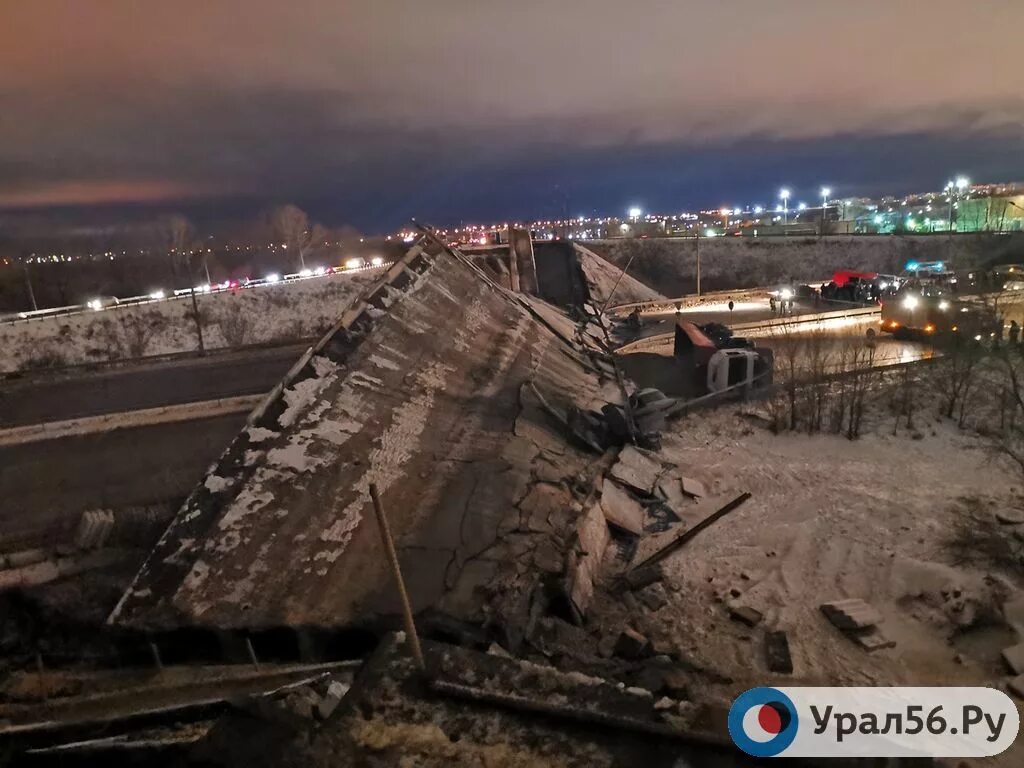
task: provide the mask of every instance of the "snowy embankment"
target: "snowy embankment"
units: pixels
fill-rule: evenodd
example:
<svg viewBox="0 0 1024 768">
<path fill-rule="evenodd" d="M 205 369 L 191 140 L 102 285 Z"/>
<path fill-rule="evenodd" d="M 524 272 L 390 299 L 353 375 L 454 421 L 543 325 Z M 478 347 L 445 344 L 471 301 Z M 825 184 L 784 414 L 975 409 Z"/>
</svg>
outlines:
<svg viewBox="0 0 1024 768">
<path fill-rule="evenodd" d="M 143 357 L 197 351 L 198 337 L 191 299 L 184 297 L 67 316 L 39 319 L 0 325 L 0 374 L 29 369 L 139 358 Z M 204 346 L 208 350 L 240 347 L 253 344 L 286 343 L 317 336 L 338 318 L 369 282 L 379 277 L 377 269 L 355 274 L 343 274 L 199 296 L 198 301 Z"/>
<path fill-rule="evenodd" d="M 765 286 L 790 280 L 813 281 L 828 278 L 836 270 L 850 269 L 895 274 L 902 272 L 909 261 L 945 261 L 954 268 L 1024 262 L 1024 234 L 1003 235 L 917 236 L 833 236 L 821 238 L 701 238 L 699 244 L 701 261 L 702 289 L 706 291 Z M 696 252 L 694 239 L 657 238 L 589 241 L 585 246 L 621 268 L 635 255 L 628 273 L 670 298 L 686 295 L 696 291 Z"/>
</svg>

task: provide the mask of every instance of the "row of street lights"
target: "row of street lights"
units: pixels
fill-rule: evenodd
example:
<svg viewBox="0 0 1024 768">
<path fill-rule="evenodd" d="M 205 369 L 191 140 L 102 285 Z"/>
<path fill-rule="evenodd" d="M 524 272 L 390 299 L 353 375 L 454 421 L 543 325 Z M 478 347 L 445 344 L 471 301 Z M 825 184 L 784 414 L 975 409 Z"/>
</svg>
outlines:
<svg viewBox="0 0 1024 768">
<path fill-rule="evenodd" d="M 970 185 L 969 179 L 961 176 L 947 182 L 944 190 L 949 197 L 949 228 L 952 232 L 952 220 L 955 197 L 959 198 Z M 788 206 L 791 195 L 791 189 L 784 187 L 779 190 L 779 198 L 782 203 L 784 225 L 788 225 Z M 822 225 L 824 222 L 828 204 L 832 190 L 827 186 L 822 186 L 820 192 L 822 203 Z M 637 221 L 642 215 L 642 209 L 633 206 L 628 212 L 630 220 Z M 806 204 L 802 203 L 798 206 L 798 210 L 806 210 Z M 723 209 L 722 213 L 727 217 L 731 211 Z M 760 213 L 760 205 L 755 209 L 755 213 Z M 726 228 L 728 225 L 728 218 L 726 218 Z"/>
<path fill-rule="evenodd" d="M 784 225 L 788 225 L 788 202 L 792 192 L 787 188 L 781 188 L 779 194 L 779 196 L 782 201 L 784 218 Z M 822 199 L 822 220 L 824 223 L 825 210 L 826 212 L 829 197 L 831 193 L 831 187 L 823 186 L 820 191 Z M 801 202 L 798 210 L 804 210 L 807 206 Z"/>
</svg>

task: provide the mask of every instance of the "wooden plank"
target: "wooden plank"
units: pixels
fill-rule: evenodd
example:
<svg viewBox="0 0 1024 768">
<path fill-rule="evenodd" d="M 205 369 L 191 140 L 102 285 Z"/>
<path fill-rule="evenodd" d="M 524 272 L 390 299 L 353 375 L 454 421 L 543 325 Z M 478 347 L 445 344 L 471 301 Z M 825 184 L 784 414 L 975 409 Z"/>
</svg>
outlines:
<svg viewBox="0 0 1024 768">
<path fill-rule="evenodd" d="M 746 502 L 752 495 L 748 492 L 744 492 L 721 507 L 691 528 L 680 532 L 681 526 L 675 528 L 658 536 L 665 537 L 656 542 L 656 548 L 652 553 L 650 547 L 639 547 L 629 570 L 634 570 L 660 561 L 680 548 L 702 531 Z"/>
</svg>

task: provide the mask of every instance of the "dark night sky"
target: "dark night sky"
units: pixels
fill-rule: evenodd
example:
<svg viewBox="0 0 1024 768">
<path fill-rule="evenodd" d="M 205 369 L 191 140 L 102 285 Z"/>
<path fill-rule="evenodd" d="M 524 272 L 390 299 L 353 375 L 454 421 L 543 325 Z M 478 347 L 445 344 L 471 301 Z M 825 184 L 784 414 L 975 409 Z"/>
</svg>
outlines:
<svg viewBox="0 0 1024 768">
<path fill-rule="evenodd" d="M 0 209 L 145 205 L 237 214 L 292 200 L 329 224 L 351 223 L 370 231 L 397 226 L 413 215 L 434 222 L 620 211 L 634 203 L 656 210 L 769 202 L 782 183 L 810 201 L 821 183 L 830 183 L 837 195 L 939 188 L 954 173 L 980 180 L 1024 179 L 1024 70 L 1018 55 L 1024 11 L 1018 0 L 865 0 L 855 3 L 826 0 L 514 0 L 292 0 L 179 0 L 173 3 L 138 0 L 6 2 L 0 40 Z"/>
</svg>

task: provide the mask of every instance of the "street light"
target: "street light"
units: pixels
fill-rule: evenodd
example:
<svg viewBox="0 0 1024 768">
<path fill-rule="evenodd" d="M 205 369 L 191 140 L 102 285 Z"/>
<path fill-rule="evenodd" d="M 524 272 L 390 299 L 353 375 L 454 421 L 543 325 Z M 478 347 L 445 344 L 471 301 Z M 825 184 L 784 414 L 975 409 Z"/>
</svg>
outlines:
<svg viewBox="0 0 1024 768">
<path fill-rule="evenodd" d="M 779 196 L 783 202 L 784 226 L 788 224 L 788 200 L 791 194 L 789 188 L 782 188 L 779 193 Z"/>
<path fill-rule="evenodd" d="M 953 229 L 953 210 L 959 195 L 963 193 L 970 185 L 969 181 L 966 177 L 960 176 L 954 181 L 948 181 L 945 190 L 948 194 L 949 209 L 948 212 L 948 231 L 951 236 Z"/>
<path fill-rule="evenodd" d="M 631 207 L 628 211 L 628 215 L 632 220 L 636 221 L 641 217 L 642 213 L 642 209 L 638 207 Z"/>
</svg>

